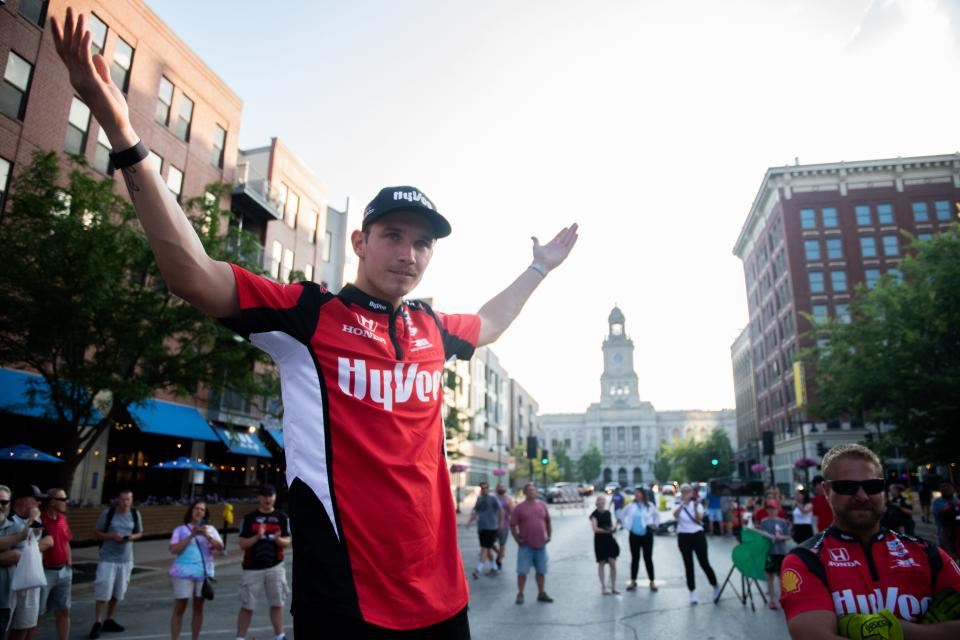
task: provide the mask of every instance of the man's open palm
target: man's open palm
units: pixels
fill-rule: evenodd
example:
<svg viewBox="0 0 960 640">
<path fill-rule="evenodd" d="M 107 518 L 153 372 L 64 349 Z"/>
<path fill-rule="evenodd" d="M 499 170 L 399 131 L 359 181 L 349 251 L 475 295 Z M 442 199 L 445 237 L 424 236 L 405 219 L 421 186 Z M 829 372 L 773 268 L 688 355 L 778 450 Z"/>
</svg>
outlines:
<svg viewBox="0 0 960 640">
<path fill-rule="evenodd" d="M 87 30 L 87 18 L 82 14 L 75 18 L 73 8 L 68 7 L 62 28 L 56 17 L 51 17 L 51 26 L 56 50 L 69 72 L 70 82 L 108 135 L 122 130 L 129 122 L 129 112 L 127 102 L 119 88 L 113 83 L 107 63 L 100 54 L 92 55 L 91 50 L 92 33 Z"/>
<path fill-rule="evenodd" d="M 541 245 L 536 236 L 532 237 L 533 243 L 533 256 L 535 261 L 540 263 L 549 271 L 560 265 L 566 259 L 577 240 L 578 225 L 576 223 L 563 229 L 546 245 Z"/>
</svg>

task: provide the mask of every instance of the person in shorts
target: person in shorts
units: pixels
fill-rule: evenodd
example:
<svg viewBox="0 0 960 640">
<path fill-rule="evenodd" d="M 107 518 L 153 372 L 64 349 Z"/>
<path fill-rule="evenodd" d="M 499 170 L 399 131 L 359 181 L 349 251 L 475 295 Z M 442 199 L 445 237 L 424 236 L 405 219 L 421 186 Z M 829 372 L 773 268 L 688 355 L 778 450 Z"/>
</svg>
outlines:
<svg viewBox="0 0 960 640">
<path fill-rule="evenodd" d="M 760 530 L 769 536 L 774 541 L 767 558 L 765 569 L 767 578 L 768 606 L 771 610 L 779 608 L 778 600 L 775 594 L 775 582 L 778 582 L 783 560 L 787 553 L 786 541 L 790 539 L 789 531 L 790 525 L 789 521 L 779 515 L 781 511 L 779 502 L 773 498 L 768 498 L 765 505 L 769 515 L 762 519 L 758 526 Z"/>
<path fill-rule="evenodd" d="M 183 620 L 188 603 L 192 600 L 193 612 L 191 623 L 192 640 L 198 640 L 203 625 L 204 611 L 203 584 L 209 579 L 214 578 L 215 569 L 213 555 L 223 549 L 223 543 L 216 528 L 209 524 L 209 513 L 205 500 L 197 499 L 187 508 L 183 520 L 184 524 L 175 528 L 170 538 L 169 551 L 176 557 L 169 571 L 173 588 L 174 604 L 170 625 L 171 639 L 175 640 L 179 638 Z"/>
<path fill-rule="evenodd" d="M 477 499 L 474 509 L 467 523 L 469 528 L 476 520 L 479 534 L 480 554 L 479 564 L 472 574 L 473 578 L 477 579 L 484 570 L 485 565 L 490 566 L 485 575 L 495 575 L 498 571 L 495 561 L 496 555 L 494 551 L 499 529 L 503 524 L 504 514 L 498 499 L 489 493 L 488 483 L 484 481 L 479 483 L 480 494 Z"/>
<path fill-rule="evenodd" d="M 527 575 L 532 566 L 535 570 L 539 602 L 552 603 L 553 599 L 545 591 L 545 576 L 547 572 L 547 555 L 546 546 L 550 541 L 552 534 L 552 527 L 547 505 L 537 498 L 537 488 L 532 482 L 525 486 L 525 500 L 514 508 L 510 522 L 512 534 L 519 546 L 517 555 L 518 593 L 515 601 L 519 606 L 524 603 L 524 591 Z"/>
<path fill-rule="evenodd" d="M 14 488 L 11 520 L 14 526 L 8 532 L 15 535 L 7 537 L 8 542 L 12 542 L 17 555 L 17 561 L 26 543 L 27 536 L 33 536 L 37 541 L 41 554 L 53 546 L 53 540 L 44 527 L 40 518 L 39 501 L 47 497 L 35 485 L 23 484 Z M 9 640 L 23 640 L 36 637 L 40 606 L 40 594 L 42 587 L 38 587 L 10 592 L 9 602 L 11 619 Z M 9 576 L 12 581 L 15 565 L 8 567 Z"/>
<path fill-rule="evenodd" d="M 245 638 L 258 602 L 265 598 L 269 606 L 270 618 L 276 640 L 284 640 L 283 606 L 289 593 L 283 552 L 292 544 L 287 514 L 275 509 L 276 491 L 273 485 L 263 483 L 258 489 L 258 509 L 246 515 L 241 525 L 238 545 L 244 554 L 240 584 L 240 597 L 241 605 L 237 623 L 237 640 Z"/>
<path fill-rule="evenodd" d="M 43 564 L 47 585 L 41 589 L 40 604 L 41 613 L 54 612 L 59 640 L 65 640 L 69 637 L 72 578 L 72 557 L 70 543 L 73 537 L 66 514 L 68 497 L 63 488 L 52 488 L 47 490 L 47 495 L 41 515 L 42 523 L 53 539 L 53 546 L 43 554 Z"/>
<path fill-rule="evenodd" d="M 143 527 L 139 512 L 132 508 L 133 493 L 126 488 L 118 492 L 115 504 L 101 513 L 96 524 L 95 537 L 101 544 L 94 591 L 95 602 L 95 620 L 88 637 L 92 639 L 99 638 L 101 631 L 114 632 L 122 632 L 125 628 L 116 622 L 115 618 L 118 605 L 124 598 L 132 572 L 134 560 L 133 543 L 143 537 Z M 106 604 L 106 619 L 102 618 Z"/>
<path fill-rule="evenodd" d="M 498 483 L 496 487 L 496 497 L 500 504 L 503 516 L 498 533 L 497 556 L 496 563 L 498 571 L 502 569 L 502 564 L 505 553 L 505 546 L 509 537 L 510 531 L 509 520 L 515 505 L 513 500 L 502 483 Z"/>
</svg>

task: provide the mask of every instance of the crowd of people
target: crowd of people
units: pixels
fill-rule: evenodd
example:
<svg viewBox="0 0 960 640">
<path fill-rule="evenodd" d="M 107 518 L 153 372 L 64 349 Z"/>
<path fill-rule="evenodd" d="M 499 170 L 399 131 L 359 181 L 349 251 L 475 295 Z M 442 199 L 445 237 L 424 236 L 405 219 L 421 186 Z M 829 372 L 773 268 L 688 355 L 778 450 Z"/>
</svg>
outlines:
<svg viewBox="0 0 960 640">
<path fill-rule="evenodd" d="M 36 485 L 24 484 L 11 489 L 0 484 L 0 639 L 9 630 L 9 640 L 31 640 L 37 637 L 39 616 L 46 613 L 54 614 L 57 637 L 62 640 L 70 636 L 71 595 L 73 587 L 72 532 L 66 511 L 69 498 L 63 488 L 52 488 L 43 493 Z M 243 554 L 236 639 L 244 640 L 257 605 L 266 601 L 276 640 L 284 640 L 284 605 L 289 596 L 284 554 L 292 541 L 288 516 L 276 508 L 276 489 L 265 483 L 257 488 L 258 508 L 247 514 L 241 523 L 237 545 Z M 224 550 L 224 538 L 211 523 L 205 499 L 195 499 L 186 509 L 182 523 L 170 534 L 169 549 L 172 559 L 169 573 L 173 601 L 169 637 L 179 639 L 187 607 L 192 604 L 191 637 L 197 640 L 202 634 L 205 601 L 214 597 L 215 557 Z M 125 597 L 134 566 L 134 545 L 146 533 L 141 515 L 133 505 L 133 491 L 120 490 L 112 504 L 100 513 L 93 535 L 100 545 L 94 586 L 95 620 L 87 636 L 94 640 L 104 633 L 121 633 L 126 629 L 118 620 L 118 608 Z M 43 575 L 30 578 L 22 557 L 38 553 Z"/>
</svg>

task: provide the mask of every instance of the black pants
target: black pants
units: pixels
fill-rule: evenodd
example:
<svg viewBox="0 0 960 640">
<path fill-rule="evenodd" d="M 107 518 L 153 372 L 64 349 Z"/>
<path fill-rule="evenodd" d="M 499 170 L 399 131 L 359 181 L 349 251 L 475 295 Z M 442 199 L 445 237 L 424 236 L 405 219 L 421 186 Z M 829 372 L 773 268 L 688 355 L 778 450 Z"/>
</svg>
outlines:
<svg viewBox="0 0 960 640">
<path fill-rule="evenodd" d="M 682 555 L 685 570 L 687 586 L 689 591 L 695 591 L 695 583 L 693 559 L 695 553 L 698 563 L 706 575 L 709 583 L 713 586 L 717 586 L 717 580 L 714 572 L 709 563 L 707 552 L 707 544 L 705 534 L 701 531 L 696 533 L 678 533 L 678 545 Z"/>
<path fill-rule="evenodd" d="M 423 628 L 408 630 L 394 630 L 370 624 L 355 618 L 328 613 L 302 614 L 293 616 L 294 626 L 294 638 L 309 640 L 339 639 L 362 640 L 470 640 L 470 631 L 466 606 L 458 613 L 445 621 Z"/>
<path fill-rule="evenodd" d="M 636 581 L 639 565 L 641 549 L 648 579 L 654 581 L 653 548 L 653 532 L 649 528 L 643 536 L 636 535 L 631 532 L 629 535 L 629 543 L 631 555 L 631 581 Z"/>
</svg>

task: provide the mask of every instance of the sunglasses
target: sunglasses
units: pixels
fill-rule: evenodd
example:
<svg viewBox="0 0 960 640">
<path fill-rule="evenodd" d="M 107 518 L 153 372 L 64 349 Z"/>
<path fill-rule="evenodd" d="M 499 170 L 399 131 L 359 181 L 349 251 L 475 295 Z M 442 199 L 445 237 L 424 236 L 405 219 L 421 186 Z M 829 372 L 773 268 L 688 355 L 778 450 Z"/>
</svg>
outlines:
<svg viewBox="0 0 960 640">
<path fill-rule="evenodd" d="M 846 480 L 824 481 L 826 485 L 829 484 L 832 490 L 841 495 L 850 496 L 855 495 L 861 487 L 867 495 L 875 495 L 883 492 L 885 485 L 885 479 L 869 479 L 864 481 Z"/>
<path fill-rule="evenodd" d="M 61 497 L 51 496 L 47 499 L 54 501 L 67 501 L 69 497 Z"/>
<path fill-rule="evenodd" d="M 0 506 L 6 506 L 10 504 L 11 500 L 0 500 Z"/>
</svg>

